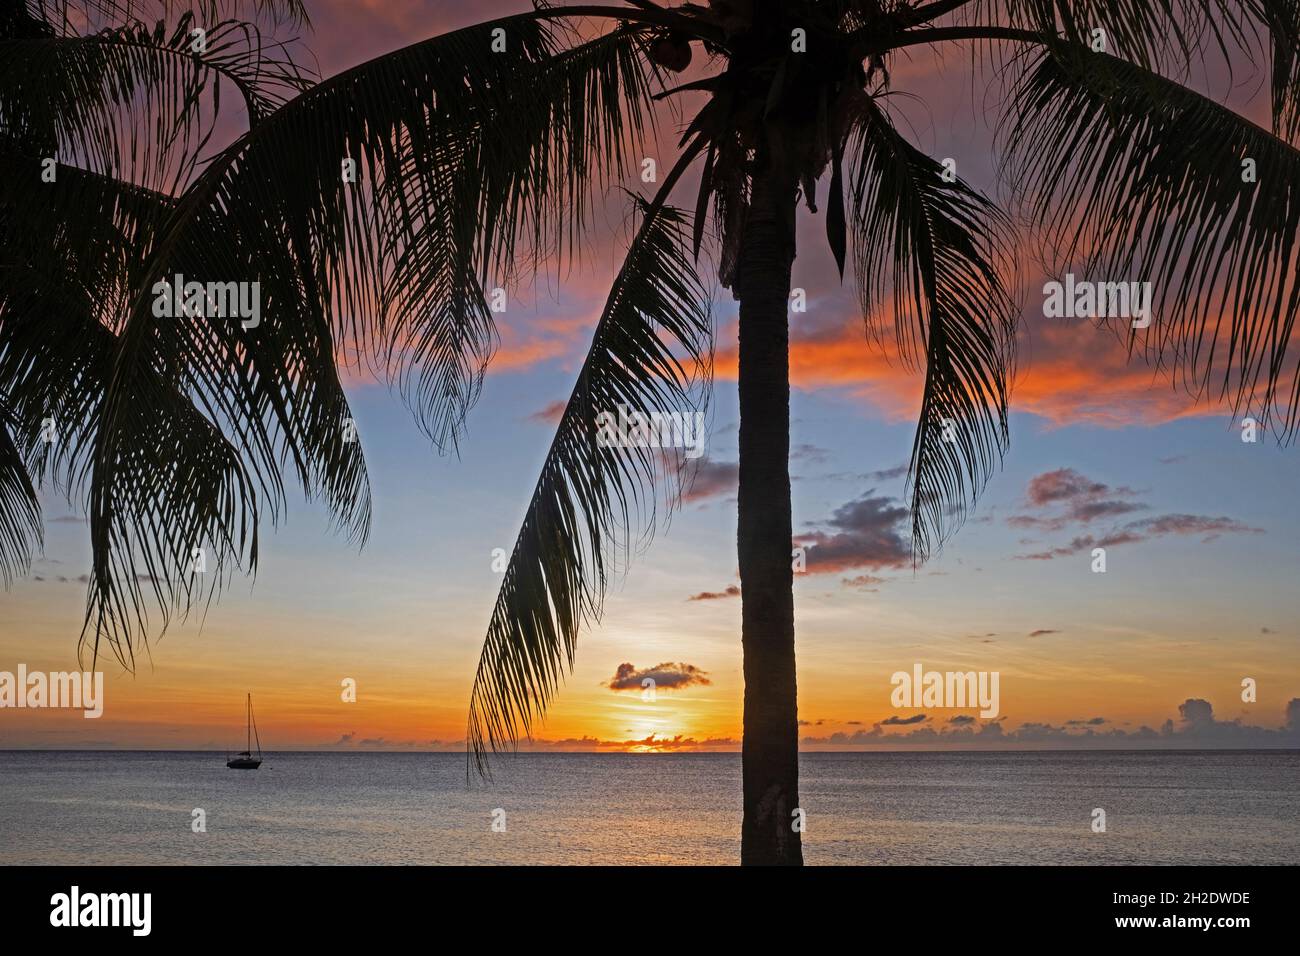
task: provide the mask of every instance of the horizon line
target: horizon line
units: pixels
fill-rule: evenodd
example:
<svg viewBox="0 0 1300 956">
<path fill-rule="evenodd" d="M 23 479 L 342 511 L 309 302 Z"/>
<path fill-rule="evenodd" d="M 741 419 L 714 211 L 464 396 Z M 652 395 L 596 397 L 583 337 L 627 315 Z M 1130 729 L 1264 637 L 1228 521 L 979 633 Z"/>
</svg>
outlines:
<svg viewBox="0 0 1300 956">
<path fill-rule="evenodd" d="M 951 747 L 942 748 L 921 746 L 908 749 L 889 747 L 846 749 L 799 750 L 799 754 L 869 754 L 873 753 L 910 754 L 986 753 L 990 754 L 1037 753 L 1300 753 L 1300 747 L 1263 746 L 1259 747 L 1135 747 L 1123 748 L 1101 747 L 1034 747 L 1030 746 L 993 748 Z M 604 748 L 583 750 L 530 749 L 496 752 L 488 757 L 591 755 L 614 756 L 668 756 L 681 755 L 740 756 L 741 750 L 622 750 Z M 224 749 L 184 748 L 114 748 L 0 747 L 0 754 L 21 753 L 169 753 L 222 754 L 236 752 Z M 451 750 L 433 750 L 412 748 L 390 749 L 321 748 L 261 752 L 265 755 L 359 754 L 468 756 L 467 752 Z"/>
</svg>

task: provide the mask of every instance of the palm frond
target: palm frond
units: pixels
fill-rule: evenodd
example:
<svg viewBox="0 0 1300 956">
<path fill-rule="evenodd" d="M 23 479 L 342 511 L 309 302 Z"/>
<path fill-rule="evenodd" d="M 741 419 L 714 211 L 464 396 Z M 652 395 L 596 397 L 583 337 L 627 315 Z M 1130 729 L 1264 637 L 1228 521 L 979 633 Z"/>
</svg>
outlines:
<svg viewBox="0 0 1300 956">
<path fill-rule="evenodd" d="M 7 588 L 14 578 L 25 571 L 35 550 L 39 547 L 42 535 L 40 503 L 22 454 L 11 433 L 13 425 L 12 415 L 0 399 L 0 580 Z"/>
<path fill-rule="evenodd" d="M 309 15 L 303 0 L 23 0 L 19 8 L 29 17 L 44 23 L 61 35 L 77 35 L 139 21 L 147 22 L 170 21 L 188 14 L 201 23 L 211 23 L 231 19 L 249 19 L 272 26 L 285 25 L 298 27 L 310 25 Z"/>
<path fill-rule="evenodd" d="M 1294 142 L 1300 131 L 1300 0 L 1245 0 L 1244 5 L 1265 28 L 1269 40 L 1271 67 L 1271 101 L 1274 133 Z"/>
<path fill-rule="evenodd" d="M 92 465 L 98 415 L 120 345 L 106 321 L 129 295 L 128 277 L 145 253 L 136 237 L 171 212 L 173 199 L 72 167 L 58 168 L 59 189 L 45 192 L 26 186 L 35 159 L 0 150 L 0 373 L 0 393 L 9 397 L 19 448 L 33 479 L 51 477 L 77 507 L 85 507 L 86 479 Z M 213 594 L 242 558 L 255 567 L 259 492 L 235 448 L 179 387 L 150 366 L 139 373 L 148 381 L 153 427 L 141 445 L 124 450 L 117 465 L 123 490 L 117 501 L 122 523 L 159 544 L 177 562 L 192 562 L 199 548 L 203 570 L 169 579 L 155 549 L 138 552 L 139 567 L 119 558 L 109 568 L 117 587 L 113 613 L 148 620 L 148 593 L 160 610 L 164 629 L 172 613 L 187 610 L 196 598 Z M 133 649 L 109 631 L 106 637 L 123 661 L 130 663 Z"/>
<path fill-rule="evenodd" d="M 996 24 L 1036 31 L 1047 36 L 1085 45 L 1094 41 L 1093 30 L 1104 31 L 1106 51 L 1149 67 L 1176 60 L 1184 66 L 1214 45 L 1222 49 L 1235 38 L 1240 39 L 1246 26 L 1239 17 L 1226 19 L 1223 15 L 1231 0 L 973 0 L 957 9 L 954 19 L 965 23 Z"/>
<path fill-rule="evenodd" d="M 1300 304 L 1300 270 L 1295 242 L 1300 234 L 1300 151 L 1217 103 L 1132 63 L 1058 44 L 1047 51 L 1019 85 L 1004 136 L 1009 153 L 1008 180 L 1030 200 L 1032 210 L 1060 245 L 1062 262 L 1081 262 L 1084 270 L 1107 281 L 1152 282 L 1152 323 L 1141 342 L 1155 360 L 1169 363 L 1177 381 L 1199 396 L 1219 378 L 1219 394 L 1239 410 L 1250 406 L 1266 423 L 1284 397 L 1277 390 L 1292 377 L 1280 432 L 1289 437 L 1296 430 L 1300 388 L 1291 341 Z M 1138 344 L 1138 330 L 1129 328 L 1130 344 Z"/>
<path fill-rule="evenodd" d="M 252 124 L 266 116 L 309 83 L 280 45 L 264 43 L 255 26 L 239 21 L 224 21 L 207 26 L 205 45 L 199 50 L 191 34 L 196 22 L 186 14 L 172 29 L 160 22 L 152 29 L 136 22 L 86 36 L 43 36 L 0 39 L 0 133 L 44 155 L 163 191 L 175 191 L 188 180 L 221 115 L 219 78 L 229 81 L 239 93 Z"/>
<path fill-rule="evenodd" d="M 966 3 L 930 4 L 956 22 L 971 25 L 1002 26 L 1036 32 L 1045 38 L 1090 47 L 1096 38 L 1094 30 L 1105 33 L 1103 52 L 1160 73 L 1182 79 L 1209 54 L 1217 54 L 1232 70 L 1241 63 L 1269 62 L 1274 131 L 1290 140 L 1300 131 L 1300 0 L 970 0 Z"/>
<path fill-rule="evenodd" d="M 89 511 L 95 572 L 87 625 L 125 648 L 143 627 L 123 593 L 138 562 L 165 583 L 185 574 L 186 541 L 244 542 L 244 563 L 255 557 L 232 508 L 136 516 L 147 495 L 184 494 L 192 490 L 123 471 L 130 450 L 151 445 L 159 432 L 154 413 L 177 387 L 233 442 L 272 519 L 283 507 L 284 471 L 291 471 L 309 495 L 321 495 L 345 532 L 364 540 L 370 506 L 359 443 L 345 441 L 348 412 L 334 360 L 353 351 L 379 365 L 417 404 L 417 415 L 436 442 L 454 442 L 491 349 L 493 330 L 483 291 L 490 275 L 498 285 L 522 266 L 514 259 L 529 246 L 540 256 L 573 241 L 604 177 L 621 174 L 628 137 L 636 140 L 647 98 L 637 30 L 622 30 L 564 49 L 564 32 L 524 15 L 456 31 L 371 61 L 315 87 L 259 123 L 205 169 L 155 234 L 147 260 L 130 276 L 133 293 L 95 428 Z M 255 330 L 231 320 L 161 319 L 151 311 L 153 284 L 179 274 L 187 281 L 258 283 L 263 321 Z M 496 29 L 507 31 L 505 51 L 493 50 Z M 343 177 L 343 161 L 355 163 L 356 181 Z"/>
<path fill-rule="evenodd" d="M 32 188 L 41 166 L 41 157 L 25 154 L 0 139 L 0 394 L 6 395 L 37 483 L 51 480 L 71 497 L 78 494 L 85 474 L 93 416 L 105 388 L 105 371 L 112 352 L 112 328 L 130 297 L 129 276 L 148 251 L 141 239 L 171 212 L 173 199 L 74 167 L 56 166 L 57 188 Z M 47 419 L 57 424 L 58 442 L 36 442 L 34 437 Z"/>
<path fill-rule="evenodd" d="M 849 152 L 856 157 L 850 191 L 850 235 L 860 296 L 872 338 L 886 338 L 877 316 L 892 320 L 892 340 L 906 363 L 924 368 L 925 380 L 909 472 L 914 554 L 922 561 L 960 521 L 1001 458 L 1008 441 L 1007 410 L 1013 367 L 1017 309 L 997 271 L 1006 266 L 1005 219 L 990 202 L 959 180 L 944 182 L 942 166 L 909 144 L 873 100 L 861 109 Z"/>
<path fill-rule="evenodd" d="M 618 447 L 601 441 L 599 416 L 625 408 L 637 413 L 695 413 L 692 364 L 706 365 L 712 349 L 709 298 L 693 267 L 686 216 L 678 210 L 639 203 L 643 218 L 593 334 L 592 343 L 545 460 L 510 559 L 488 629 L 471 695 L 467 743 L 482 771 L 486 752 L 499 750 L 531 732 L 567 668 L 572 669 L 578 630 L 599 613 L 610 569 L 607 551 L 630 536 L 631 519 L 654 502 L 656 483 L 673 471 L 659 449 Z"/>
</svg>

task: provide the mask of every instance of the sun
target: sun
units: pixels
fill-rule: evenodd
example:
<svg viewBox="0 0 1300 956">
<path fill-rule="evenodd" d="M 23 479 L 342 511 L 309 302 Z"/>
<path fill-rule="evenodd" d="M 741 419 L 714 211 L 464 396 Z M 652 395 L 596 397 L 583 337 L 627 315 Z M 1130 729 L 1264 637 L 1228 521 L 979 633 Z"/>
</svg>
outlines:
<svg viewBox="0 0 1300 956">
<path fill-rule="evenodd" d="M 631 753 L 655 753 L 670 749 L 663 745 L 679 736 L 686 736 L 685 732 L 674 723 L 674 715 L 646 713 L 638 714 L 629 721 L 624 721 L 623 738 L 626 742 L 624 751 Z"/>
</svg>

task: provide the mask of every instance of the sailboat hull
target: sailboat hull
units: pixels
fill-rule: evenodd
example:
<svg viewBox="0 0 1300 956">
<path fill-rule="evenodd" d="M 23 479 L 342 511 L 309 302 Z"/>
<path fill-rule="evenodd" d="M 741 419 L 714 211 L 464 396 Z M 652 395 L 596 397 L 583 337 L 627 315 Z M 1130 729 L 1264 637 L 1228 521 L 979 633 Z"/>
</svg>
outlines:
<svg viewBox="0 0 1300 956">
<path fill-rule="evenodd" d="M 229 769 L 252 770 L 258 769 L 262 762 L 262 754 L 259 737 L 257 743 L 256 756 L 254 756 L 253 740 L 256 734 L 256 727 L 252 711 L 250 693 L 247 697 L 247 735 L 246 750 L 237 753 L 234 758 L 229 758 L 226 765 Z"/>
</svg>

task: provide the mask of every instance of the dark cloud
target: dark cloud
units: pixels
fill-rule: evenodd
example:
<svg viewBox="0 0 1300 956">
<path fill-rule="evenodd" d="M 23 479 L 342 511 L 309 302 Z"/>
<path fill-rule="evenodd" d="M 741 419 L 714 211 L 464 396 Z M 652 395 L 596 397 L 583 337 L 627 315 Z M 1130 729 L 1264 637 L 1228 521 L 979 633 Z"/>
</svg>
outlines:
<svg viewBox="0 0 1300 956">
<path fill-rule="evenodd" d="M 803 738 L 803 744 L 827 743 L 835 746 L 869 743 L 875 742 L 883 736 L 880 725 L 875 725 L 871 730 L 859 729 L 850 734 L 842 732 L 836 732 L 825 738 Z"/>
<path fill-rule="evenodd" d="M 1095 481 L 1070 468 L 1062 468 L 1040 474 L 1030 480 L 1025 497 L 1029 507 L 1037 510 L 1054 509 L 1055 514 L 1021 514 L 1010 516 L 1006 522 L 1013 527 L 1058 531 L 1072 524 L 1087 524 L 1095 520 L 1117 517 L 1148 508 L 1145 504 L 1131 500 L 1136 492 L 1126 487 L 1113 489 L 1105 483 Z"/>
<path fill-rule="evenodd" d="M 1160 730 L 1162 738 L 1172 741 L 1200 742 L 1210 744 L 1251 746 L 1272 745 L 1300 746 L 1300 698 L 1293 698 L 1286 705 L 1284 726 L 1275 730 L 1244 724 L 1240 720 L 1222 721 L 1215 717 L 1211 703 L 1205 699 L 1189 698 L 1179 705 L 1179 721 L 1167 720 Z"/>
<path fill-rule="evenodd" d="M 1091 550 L 1098 547 L 1107 548 L 1123 544 L 1136 543 L 1168 535 L 1204 535 L 1203 544 L 1225 533 L 1262 534 L 1264 530 L 1249 526 L 1230 518 L 1187 515 L 1167 515 L 1162 517 L 1133 522 L 1116 531 L 1103 536 L 1084 535 L 1072 539 L 1069 544 L 1045 551 L 1016 556 L 1022 560 L 1049 560 Z"/>
<path fill-rule="evenodd" d="M 881 722 L 882 726 L 899 726 L 916 724 L 924 722 L 927 718 L 927 714 L 918 714 L 908 717 L 901 717 L 897 715 L 893 715 Z"/>
<path fill-rule="evenodd" d="M 1098 540 L 1090 536 L 1081 536 L 1073 539 L 1069 544 L 1047 550 L 1014 556 L 1019 560 L 1052 560 L 1059 557 L 1064 557 L 1088 550 L 1100 544 Z M 1116 539 L 1108 540 L 1106 546 L 1122 543 L 1135 542 L 1142 539 L 1134 535 L 1130 535 L 1123 541 Z"/>
<path fill-rule="evenodd" d="M 844 587 L 857 589 L 858 590 L 874 592 L 880 584 L 884 583 L 885 579 L 871 575 L 864 574 L 849 578 L 843 579 L 841 583 Z"/>
<path fill-rule="evenodd" d="M 874 481 L 888 481 L 897 479 L 906 475 L 909 469 L 909 464 L 905 462 L 891 468 L 869 472 L 864 476 L 869 480 Z"/>
<path fill-rule="evenodd" d="M 825 463 L 830 456 L 830 451 L 810 443 L 801 442 L 792 446 L 789 454 L 790 460 L 800 460 L 815 464 Z"/>
<path fill-rule="evenodd" d="M 1009 525 L 1057 532 L 1073 525 L 1079 530 L 1095 521 L 1117 517 L 1147 508 L 1145 504 L 1131 500 L 1137 493 L 1129 487 L 1112 488 L 1104 483 L 1093 481 L 1072 469 L 1065 468 L 1035 476 L 1029 483 L 1025 497 L 1031 508 L 1056 508 L 1055 514 L 1020 514 L 1007 519 Z M 1106 548 L 1168 536 L 1203 536 L 1203 541 L 1210 541 L 1222 534 L 1258 534 L 1264 532 L 1225 516 L 1206 516 L 1175 513 L 1128 521 L 1103 534 L 1078 534 L 1065 544 L 1017 556 L 1020 560 L 1051 560 L 1098 548 Z"/>
<path fill-rule="evenodd" d="M 838 472 L 817 476 L 823 480 L 841 480 L 857 482 L 883 482 L 892 481 L 907 475 L 909 468 L 909 464 L 905 462 L 894 467 L 866 472 Z"/>
<path fill-rule="evenodd" d="M 682 497 L 684 502 L 695 502 L 734 493 L 738 484 L 738 462 L 715 461 L 705 456 L 698 460 L 692 474 L 688 474 Z"/>
<path fill-rule="evenodd" d="M 1169 514 L 1162 516 L 1133 523 L 1125 527 L 1136 529 L 1150 536 L 1169 535 L 1198 535 L 1203 534 L 1213 536 L 1224 533 L 1263 534 L 1263 529 L 1250 527 L 1236 520 L 1225 517 L 1211 517 L 1182 514 Z"/>
<path fill-rule="evenodd" d="M 648 678 L 654 681 L 656 689 L 679 689 L 694 685 L 707 685 L 711 683 L 705 672 L 693 665 L 684 663 L 665 662 L 639 671 L 633 664 L 625 662 L 619 665 L 614 676 L 610 679 L 607 685 L 613 691 L 643 690 L 643 681 Z"/>
<path fill-rule="evenodd" d="M 687 601 L 709 601 L 730 598 L 739 596 L 741 592 L 739 586 L 734 585 L 730 585 L 722 591 L 717 592 L 703 591 L 689 597 Z"/>
<path fill-rule="evenodd" d="M 1069 519 L 1087 523 L 1097 519 L 1115 517 L 1146 509 L 1147 505 L 1115 499 L 1083 502 L 1076 503 L 1070 510 Z"/>
<path fill-rule="evenodd" d="M 801 538 L 797 543 L 806 549 L 807 573 L 832 573 L 861 568 L 875 570 L 904 567 L 912 562 L 912 553 L 905 532 L 910 513 L 907 508 L 891 503 L 891 499 L 874 495 L 872 490 L 837 508 L 826 523 L 830 529 L 816 531 Z"/>
<path fill-rule="evenodd" d="M 1210 701 L 1191 697 L 1178 706 L 1179 720 L 1168 719 L 1159 730 L 1144 725 L 1132 730 L 1100 729 L 1109 722 L 1103 716 L 1068 720 L 1059 726 L 1043 722 L 1027 722 L 1011 730 L 1005 718 L 981 723 L 974 716 L 958 714 L 939 727 L 929 724 L 904 731 L 885 733 L 882 727 L 907 723 L 895 716 L 851 735 L 839 733 L 823 737 L 803 737 L 802 744 L 807 747 L 865 744 L 885 746 L 923 744 L 1015 747 L 1019 745 L 1093 749 L 1153 748 L 1158 749 L 1239 748 L 1300 748 L 1300 698 L 1292 698 L 1285 707 L 1283 726 L 1273 727 L 1244 724 L 1240 720 L 1222 721 L 1215 719 Z"/>
<path fill-rule="evenodd" d="M 1203 725 L 1214 722 L 1212 705 L 1209 701 L 1202 699 L 1189 699 L 1179 706 L 1180 716 L 1185 723 L 1196 725 Z"/>
<path fill-rule="evenodd" d="M 1090 480 L 1072 468 L 1061 468 L 1056 470 L 1040 474 L 1031 479 L 1026 491 L 1026 498 L 1032 506 L 1041 507 L 1058 502 L 1065 502 L 1105 494 L 1108 485 Z"/>
<path fill-rule="evenodd" d="M 1033 637 L 1043 636 L 1053 634 L 1062 633 L 1058 630 L 1054 629 L 1037 629 L 1030 632 L 1028 636 Z"/>
</svg>

